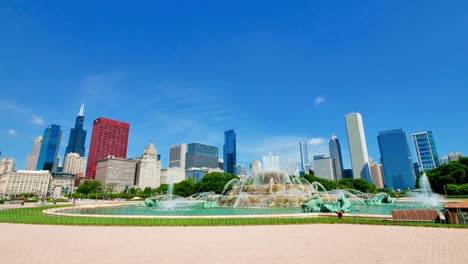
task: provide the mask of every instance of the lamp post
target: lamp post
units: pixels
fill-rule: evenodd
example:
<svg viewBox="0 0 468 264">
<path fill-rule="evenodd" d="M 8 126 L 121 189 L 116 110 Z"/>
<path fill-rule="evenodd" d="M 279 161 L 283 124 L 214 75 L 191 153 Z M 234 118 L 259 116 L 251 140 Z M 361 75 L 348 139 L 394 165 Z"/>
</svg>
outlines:
<svg viewBox="0 0 468 264">
<path fill-rule="evenodd" d="M 446 185 L 443 186 L 443 187 L 445 195 L 445 198 L 447 198 L 447 196 Z"/>
</svg>

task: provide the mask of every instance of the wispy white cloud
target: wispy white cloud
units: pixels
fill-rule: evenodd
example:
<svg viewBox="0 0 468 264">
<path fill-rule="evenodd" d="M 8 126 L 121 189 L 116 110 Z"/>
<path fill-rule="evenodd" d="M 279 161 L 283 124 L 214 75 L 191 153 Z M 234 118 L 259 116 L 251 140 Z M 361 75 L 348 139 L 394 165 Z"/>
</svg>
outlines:
<svg viewBox="0 0 468 264">
<path fill-rule="evenodd" d="M 325 143 L 325 139 L 323 138 L 319 138 L 315 137 L 307 141 L 309 145 L 320 145 Z"/>
<path fill-rule="evenodd" d="M 45 121 L 44 120 L 44 119 L 35 115 L 33 115 L 31 121 L 29 122 L 37 125 L 43 125 Z"/>
<path fill-rule="evenodd" d="M 316 97 L 316 98 L 314 102 L 316 106 L 318 106 L 325 102 L 325 99 L 323 97 L 320 96 Z"/>
<path fill-rule="evenodd" d="M 9 129 L 8 132 L 9 135 L 12 136 L 16 136 L 16 131 L 12 129 Z"/>
</svg>

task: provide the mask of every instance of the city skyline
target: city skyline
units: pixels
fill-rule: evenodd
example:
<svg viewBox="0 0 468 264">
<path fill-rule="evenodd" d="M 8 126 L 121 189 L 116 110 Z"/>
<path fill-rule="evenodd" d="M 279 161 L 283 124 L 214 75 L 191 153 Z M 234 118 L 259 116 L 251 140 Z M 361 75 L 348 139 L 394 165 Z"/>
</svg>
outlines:
<svg viewBox="0 0 468 264">
<path fill-rule="evenodd" d="M 124 120 L 132 125 L 129 141 L 128 157 L 138 157 L 151 138 L 162 155 L 162 165 L 167 168 L 170 145 L 182 142 L 200 142 L 221 148 L 223 144 L 223 131 L 234 127 L 237 135 L 237 164 L 248 164 L 272 151 L 283 160 L 293 159 L 299 167 L 300 159 L 297 143 L 302 140 L 308 141 L 309 156 L 327 154 L 329 137 L 334 134 L 341 139 L 344 168 L 351 168 L 343 115 L 357 111 L 364 117 L 369 157 L 380 160 L 376 136 L 379 131 L 399 127 L 410 133 L 433 130 L 440 157 L 452 152 L 468 153 L 468 141 L 454 139 L 468 134 L 468 124 L 455 120 L 464 120 L 463 106 L 467 95 L 468 80 L 464 76 L 468 54 L 462 52 L 468 44 L 463 21 L 467 3 L 411 2 L 402 9 L 394 2 L 356 3 L 336 6 L 332 3 L 300 1 L 286 5 L 271 3 L 267 6 L 240 2 L 226 6 L 218 2 L 206 9 L 197 4 L 149 3 L 143 8 L 139 5 L 129 6 L 117 1 L 110 7 L 101 3 L 92 3 L 86 7 L 69 3 L 0 3 L 0 22 L 5 41 L 0 43 L 0 89 L 5 92 L 0 100 L 0 137 L 2 156 L 14 158 L 18 168 L 23 168 L 34 140 L 50 124 L 60 124 L 64 133 L 59 155 L 64 158 L 65 148 L 78 106 L 83 102 L 87 109 L 84 129 L 90 131 L 94 119 L 103 116 L 118 120 Z M 435 104 L 437 109 L 429 115 L 420 115 L 417 110 Z M 94 11 L 109 8 L 108 12 L 97 15 Z M 417 156 L 411 146 L 414 161 Z M 88 135 L 85 146 L 90 146 Z"/>
</svg>

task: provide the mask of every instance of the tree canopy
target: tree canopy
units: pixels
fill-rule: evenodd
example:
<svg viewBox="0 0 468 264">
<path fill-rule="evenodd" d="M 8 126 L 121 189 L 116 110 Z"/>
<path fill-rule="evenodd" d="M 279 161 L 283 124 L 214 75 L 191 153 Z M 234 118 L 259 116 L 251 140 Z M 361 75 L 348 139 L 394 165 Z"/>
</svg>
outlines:
<svg viewBox="0 0 468 264">
<path fill-rule="evenodd" d="M 195 180 L 191 178 L 175 184 L 174 185 L 174 194 L 179 196 L 186 197 L 187 197 L 195 193 Z"/>
<path fill-rule="evenodd" d="M 227 173 L 216 172 L 212 172 L 205 175 L 204 176 L 195 186 L 195 192 L 209 192 L 211 191 L 216 193 L 219 194 L 221 193 L 224 187 L 230 180 L 239 178 L 235 175 L 234 175 Z"/>
<path fill-rule="evenodd" d="M 453 161 L 426 172 L 426 174 L 433 190 L 434 191 L 441 194 L 445 194 L 444 185 L 448 194 L 468 194 L 468 188 L 460 185 L 468 185 L 468 158 L 460 158 L 459 161 Z"/>
<path fill-rule="evenodd" d="M 78 193 L 86 194 L 93 193 L 97 193 L 101 192 L 102 186 L 101 182 L 96 180 L 87 180 L 80 184 L 76 191 Z"/>
</svg>

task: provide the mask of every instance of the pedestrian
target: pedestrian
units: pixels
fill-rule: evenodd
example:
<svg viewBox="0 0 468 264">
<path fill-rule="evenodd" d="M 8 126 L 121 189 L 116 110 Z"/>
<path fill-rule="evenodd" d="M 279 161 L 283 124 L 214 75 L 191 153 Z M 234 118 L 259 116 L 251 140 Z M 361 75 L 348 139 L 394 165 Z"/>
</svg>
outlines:
<svg viewBox="0 0 468 264">
<path fill-rule="evenodd" d="M 21 205 L 24 206 L 25 202 L 25 201 L 24 197 L 21 201 Z"/>
</svg>

